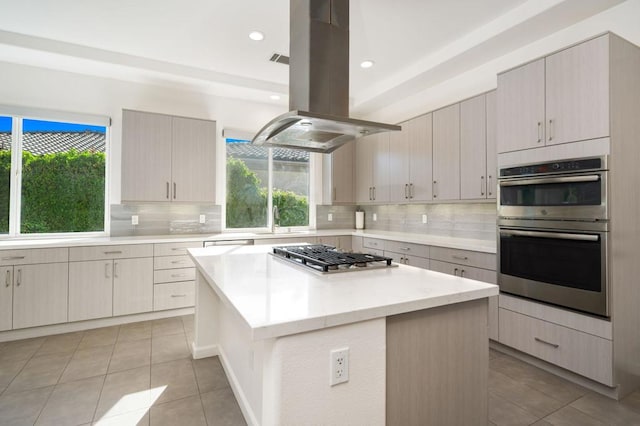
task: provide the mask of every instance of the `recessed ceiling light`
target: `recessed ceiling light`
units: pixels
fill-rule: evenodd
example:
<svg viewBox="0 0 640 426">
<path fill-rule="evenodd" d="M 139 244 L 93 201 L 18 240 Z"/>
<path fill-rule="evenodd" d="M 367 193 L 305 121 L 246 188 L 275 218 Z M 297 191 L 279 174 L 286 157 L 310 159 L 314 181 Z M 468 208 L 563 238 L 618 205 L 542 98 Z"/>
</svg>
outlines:
<svg viewBox="0 0 640 426">
<path fill-rule="evenodd" d="M 361 62 L 360 66 L 365 69 L 370 68 L 374 65 L 374 61 L 368 60 L 364 60 L 366 61 Z"/>
<path fill-rule="evenodd" d="M 275 95 L 270 95 L 270 99 L 275 100 L 280 100 L 280 97 L 281 96 L 277 95 L 273 94 Z"/>
<path fill-rule="evenodd" d="M 249 33 L 249 38 L 252 40 L 256 41 L 260 41 L 264 39 L 264 34 L 261 32 L 257 31 L 253 31 Z"/>
</svg>

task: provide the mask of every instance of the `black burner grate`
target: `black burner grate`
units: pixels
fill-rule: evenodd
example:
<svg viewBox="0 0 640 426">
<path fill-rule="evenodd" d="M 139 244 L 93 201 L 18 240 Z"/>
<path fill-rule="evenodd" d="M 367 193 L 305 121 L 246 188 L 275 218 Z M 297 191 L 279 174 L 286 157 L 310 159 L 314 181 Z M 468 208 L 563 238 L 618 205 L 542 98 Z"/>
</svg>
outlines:
<svg viewBox="0 0 640 426">
<path fill-rule="evenodd" d="M 365 267 L 372 263 L 385 262 L 387 266 L 391 266 L 392 259 L 387 257 L 360 253 L 347 253 L 341 252 L 334 247 L 326 245 L 301 245 L 299 246 L 285 246 L 273 247 L 273 251 L 274 255 L 280 256 L 326 272 L 340 268 L 353 267 Z"/>
</svg>

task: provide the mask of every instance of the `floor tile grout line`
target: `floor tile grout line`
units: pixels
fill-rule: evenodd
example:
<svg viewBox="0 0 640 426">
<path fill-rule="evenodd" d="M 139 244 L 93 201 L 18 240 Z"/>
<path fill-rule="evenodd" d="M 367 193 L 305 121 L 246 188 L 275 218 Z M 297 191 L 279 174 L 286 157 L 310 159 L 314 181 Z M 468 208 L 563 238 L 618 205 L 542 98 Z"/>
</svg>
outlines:
<svg viewBox="0 0 640 426">
<path fill-rule="evenodd" d="M 579 396 L 551 413 L 539 419 L 539 420 L 543 420 L 561 410 L 569 406 L 576 401 L 584 397 L 586 394 Z M 582 413 L 595 420 L 599 422 L 599 420 L 587 414 L 575 407 L 571 408 L 577 409 Z"/>
<path fill-rule="evenodd" d="M 34 357 L 37 352 L 42 346 L 46 340 L 45 336 L 40 344 L 34 351 L 30 357 L 28 357 L 25 363 L 18 372 L 11 380 L 7 385 L 5 389 L 1 392 L 0 393 L 0 397 L 6 396 L 5 395 L 8 390 L 9 390 L 10 386 L 13 382 L 15 380 L 28 364 Z"/>
<path fill-rule="evenodd" d="M 104 387 L 106 383 L 106 379 L 108 374 L 108 369 L 111 362 L 111 359 L 115 350 L 115 343 L 114 343 L 109 359 L 109 361 L 107 365 L 107 371 L 106 371 L 104 376 L 103 377 L 103 381 L 94 410 L 93 414 L 91 418 L 91 423 L 95 422 L 95 418 L 102 394 Z M 118 328 L 118 335 L 120 330 Z M 117 334 L 116 336 L 116 342 L 117 340 Z"/>
</svg>

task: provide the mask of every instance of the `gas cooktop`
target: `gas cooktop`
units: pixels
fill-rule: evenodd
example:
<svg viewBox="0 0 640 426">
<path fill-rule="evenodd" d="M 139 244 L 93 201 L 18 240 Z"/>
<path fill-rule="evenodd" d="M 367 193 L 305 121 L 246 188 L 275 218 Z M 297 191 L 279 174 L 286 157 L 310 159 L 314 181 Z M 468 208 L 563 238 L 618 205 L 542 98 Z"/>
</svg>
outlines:
<svg viewBox="0 0 640 426">
<path fill-rule="evenodd" d="M 326 273 L 344 272 L 396 267 L 397 265 L 392 263 L 392 258 L 362 253 L 349 253 L 341 251 L 332 246 L 319 244 L 317 245 L 306 245 L 294 245 L 273 247 L 273 254 L 274 256 L 305 267 L 317 272 Z"/>
</svg>

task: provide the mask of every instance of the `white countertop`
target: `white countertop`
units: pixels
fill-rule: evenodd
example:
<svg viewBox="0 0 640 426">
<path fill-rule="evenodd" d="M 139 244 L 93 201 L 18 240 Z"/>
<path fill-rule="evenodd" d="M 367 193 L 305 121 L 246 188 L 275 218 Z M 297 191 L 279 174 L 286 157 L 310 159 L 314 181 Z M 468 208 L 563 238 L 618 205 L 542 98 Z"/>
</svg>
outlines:
<svg viewBox="0 0 640 426">
<path fill-rule="evenodd" d="M 313 230 L 300 232 L 284 233 L 224 233 L 214 234 L 147 236 L 106 237 L 68 237 L 0 240 L 0 249 L 26 249 L 106 245 L 131 244 L 144 244 L 199 241 L 212 241 L 250 239 L 292 238 L 310 236 L 328 236 L 349 235 L 401 241 L 406 242 L 492 253 L 496 253 L 496 240 L 486 240 L 419 234 L 373 230 L 333 229 L 331 230 Z"/>
<path fill-rule="evenodd" d="M 430 308 L 497 295 L 498 286 L 405 265 L 392 268 L 320 275 L 269 255 L 270 245 L 258 246 L 218 246 L 188 250 L 197 266 L 223 303 L 238 315 L 250 329 L 254 340 L 276 337 Z"/>
</svg>

